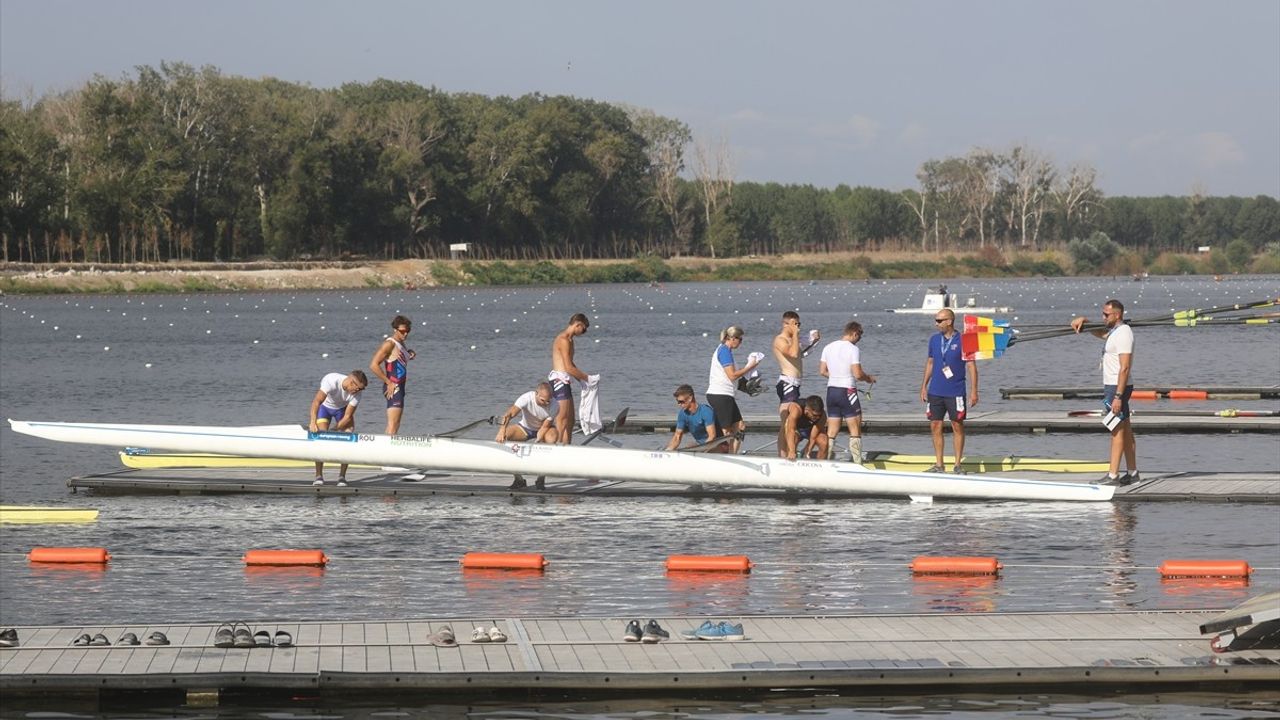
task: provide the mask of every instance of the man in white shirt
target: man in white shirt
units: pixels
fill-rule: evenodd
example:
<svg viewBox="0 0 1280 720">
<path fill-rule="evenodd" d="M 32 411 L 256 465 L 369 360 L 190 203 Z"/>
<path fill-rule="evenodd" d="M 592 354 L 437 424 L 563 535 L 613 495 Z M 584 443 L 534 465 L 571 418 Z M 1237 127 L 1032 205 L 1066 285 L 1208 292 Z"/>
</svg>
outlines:
<svg viewBox="0 0 1280 720">
<path fill-rule="evenodd" d="M 1140 481 L 1136 458 L 1136 441 L 1132 428 L 1129 401 L 1133 391 L 1132 364 L 1135 340 L 1131 328 L 1123 321 L 1124 305 L 1116 299 L 1109 299 L 1102 306 L 1105 329 L 1090 330 L 1091 334 L 1105 340 L 1101 364 L 1104 386 L 1104 411 L 1110 413 L 1103 421 L 1119 420 L 1111 428 L 1110 469 L 1100 482 L 1108 484 L 1126 485 Z M 1085 317 L 1075 317 L 1070 325 L 1078 334 L 1087 321 Z M 1128 469 L 1124 476 L 1118 475 L 1122 456 Z"/>
<path fill-rule="evenodd" d="M 521 395 L 500 418 L 499 429 L 494 441 L 501 442 L 509 441 L 555 443 L 557 436 L 552 420 L 557 408 L 552 396 L 552 389 L 549 382 L 544 381 L 538 384 L 536 388 Z"/>
<path fill-rule="evenodd" d="M 850 434 L 849 447 L 850 457 L 853 462 L 862 463 L 861 428 L 862 410 L 855 381 L 861 380 L 870 384 L 875 384 L 875 376 L 867 373 L 861 367 L 860 350 L 856 345 L 863 333 L 860 323 L 853 321 L 846 324 L 842 338 L 829 344 L 823 349 L 819 366 L 820 373 L 828 378 L 827 389 L 827 434 L 830 439 L 830 454 L 834 455 L 835 440 L 842 420 L 846 423 Z"/>
<path fill-rule="evenodd" d="M 309 430 L 313 433 L 329 430 L 355 432 L 354 415 L 362 392 L 368 385 L 367 377 L 361 370 L 353 370 L 350 374 L 330 373 L 324 376 L 310 406 Z M 323 473 L 324 462 L 315 462 L 316 477 L 312 485 L 320 486 L 324 484 Z M 345 478 L 348 465 L 344 463 L 340 466 L 337 484 L 340 488 L 347 485 Z"/>
</svg>

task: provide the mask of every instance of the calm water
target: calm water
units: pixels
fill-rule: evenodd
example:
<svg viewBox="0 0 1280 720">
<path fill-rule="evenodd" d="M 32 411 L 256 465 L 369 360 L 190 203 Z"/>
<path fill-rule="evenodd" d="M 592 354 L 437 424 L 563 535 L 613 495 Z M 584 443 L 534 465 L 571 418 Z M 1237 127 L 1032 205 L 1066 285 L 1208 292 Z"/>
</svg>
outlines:
<svg viewBox="0 0 1280 720">
<path fill-rule="evenodd" d="M 943 503 L 925 507 L 904 502 L 568 498 L 323 498 L 249 495 L 213 497 L 71 495 L 65 479 L 119 467 L 111 448 L 57 444 L 12 433 L 0 427 L 0 498 L 6 503 L 90 505 L 103 511 L 95 525 L 0 527 L 0 624 L 158 622 L 470 615 L 721 615 L 1221 607 L 1280 584 L 1280 514 L 1275 505 Z M 918 304 L 927 283 L 757 283 L 148 296 L 0 297 L 0 405 L 5 418 L 230 425 L 302 422 L 321 375 L 364 367 L 397 312 L 415 320 L 405 433 L 439 432 L 498 412 L 546 373 L 550 340 L 574 311 L 588 312 L 594 323 L 577 350 L 580 367 L 604 375 L 602 411 L 668 413 L 673 386 L 686 381 L 702 392 L 719 328 L 734 322 L 748 331 L 741 353 L 767 351 L 783 310 L 794 308 L 829 341 L 851 317 L 864 323 L 863 366 L 880 377 L 867 412 L 915 412 L 931 316 L 886 314 L 885 308 Z M 1227 279 L 953 281 L 950 288 L 989 304 L 1014 306 L 1015 326 L 1064 322 L 1082 312 L 1097 319 L 1101 300 L 1119 296 L 1134 318 L 1277 296 L 1280 278 Z M 1140 384 L 1260 385 L 1280 383 L 1280 329 L 1265 327 L 1140 328 L 1134 378 Z M 995 697 L 969 704 L 869 706 L 787 695 L 784 704 L 666 704 L 648 709 L 586 704 L 527 710 L 556 717 L 671 717 L 936 715 L 1116 717 L 1141 704 L 1143 716 L 1160 717 L 1177 703 L 1032 701 L 1026 706 Z M 1096 401 L 1001 401 L 1000 386 L 1098 385 L 1101 342 L 1088 336 L 1028 342 L 981 366 L 981 409 L 1066 411 L 1091 408 Z M 1270 470 L 1280 467 L 1280 439 L 1275 436 L 1139 436 L 1143 469 Z M 968 452 L 1093 458 L 1106 456 L 1106 436 L 974 436 Z M 903 566 L 918 554 L 995 554 L 1010 568 L 998 581 L 913 582 Z M 1260 568 L 1252 584 L 1160 582 L 1152 567 L 1177 556 L 1241 558 Z M 543 578 L 471 578 L 458 573 L 457 560 L 467 550 L 542 551 L 554 564 Z M 661 561 L 672 553 L 747 553 L 758 566 L 750 577 L 693 582 L 666 578 Z M 238 558 L 252 547 L 319 547 L 336 559 L 323 574 L 247 574 Z M 31 569 L 21 555 L 38 545 L 105 545 L 117 559 L 103 572 Z M 867 436 L 866 448 L 928 454 L 927 436 Z M 1275 401 L 1162 402 L 1145 407 L 1275 409 Z M 510 717 L 517 706 L 442 708 L 440 714 Z M 363 429 L 380 430 L 385 420 L 374 396 L 356 418 Z M 378 706 L 331 709 L 337 717 L 424 712 Z M 746 413 L 772 413 L 777 403 L 771 394 L 742 401 Z M 1228 717 L 1242 717 L 1225 697 L 1209 696 Z M 628 443 L 658 445 L 657 438 L 627 437 Z"/>
</svg>

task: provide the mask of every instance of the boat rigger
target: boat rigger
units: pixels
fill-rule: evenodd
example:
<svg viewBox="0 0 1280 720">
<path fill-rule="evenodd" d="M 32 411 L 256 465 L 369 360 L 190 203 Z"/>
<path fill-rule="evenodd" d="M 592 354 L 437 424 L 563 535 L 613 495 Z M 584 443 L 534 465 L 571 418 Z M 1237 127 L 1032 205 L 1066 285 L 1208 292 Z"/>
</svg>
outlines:
<svg viewBox="0 0 1280 720">
<path fill-rule="evenodd" d="M 1105 485 L 998 477 L 964 476 L 870 469 L 848 462 L 780 459 L 575 446 L 507 443 L 411 435 L 352 434 L 333 432 L 311 433 L 299 425 L 232 427 L 45 422 L 9 420 L 14 431 L 56 441 L 98 445 L 146 447 L 159 450 L 226 454 L 360 464 L 377 464 L 426 469 L 627 481 L 826 491 L 881 496 L 1064 501 L 1108 501 L 1116 489 Z"/>
</svg>

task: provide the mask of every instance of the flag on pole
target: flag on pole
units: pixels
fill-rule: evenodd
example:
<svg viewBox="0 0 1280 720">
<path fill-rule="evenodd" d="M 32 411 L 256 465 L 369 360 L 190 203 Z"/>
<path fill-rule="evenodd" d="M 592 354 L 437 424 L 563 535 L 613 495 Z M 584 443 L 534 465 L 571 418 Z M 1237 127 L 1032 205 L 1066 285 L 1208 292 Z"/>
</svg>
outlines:
<svg viewBox="0 0 1280 720">
<path fill-rule="evenodd" d="M 966 361 L 990 359 L 1002 356 L 1008 347 L 1011 331 L 1008 320 L 979 317 L 965 314 L 961 339 L 962 358 Z"/>
</svg>

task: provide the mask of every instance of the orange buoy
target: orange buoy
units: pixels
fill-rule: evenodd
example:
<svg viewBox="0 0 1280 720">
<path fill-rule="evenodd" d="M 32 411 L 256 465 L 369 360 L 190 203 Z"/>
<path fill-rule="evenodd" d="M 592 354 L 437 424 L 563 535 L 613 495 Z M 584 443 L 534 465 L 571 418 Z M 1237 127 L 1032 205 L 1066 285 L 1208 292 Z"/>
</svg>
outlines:
<svg viewBox="0 0 1280 720">
<path fill-rule="evenodd" d="M 43 547 L 32 549 L 27 557 L 29 562 L 48 563 L 77 563 L 104 564 L 110 561 L 110 556 L 106 548 L 94 547 Z"/>
<path fill-rule="evenodd" d="M 1157 392 L 1154 390 L 1136 390 L 1131 393 L 1131 400 L 1157 400 Z"/>
<path fill-rule="evenodd" d="M 997 575 L 1003 566 L 995 557 L 938 556 L 918 556 L 909 564 L 909 568 L 916 574 L 954 574 L 977 575 Z"/>
<path fill-rule="evenodd" d="M 533 569 L 542 570 L 548 563 L 543 555 L 535 553 L 507 553 L 467 552 L 461 560 L 462 568 L 467 569 L 487 568 L 496 569 Z"/>
<path fill-rule="evenodd" d="M 1208 397 L 1208 392 L 1203 390 L 1194 390 L 1176 389 L 1169 391 L 1168 395 L 1169 399 L 1178 400 L 1206 400 Z"/>
<path fill-rule="evenodd" d="M 322 550 L 315 549 L 307 550 L 296 550 L 292 549 L 280 550 L 250 550 L 245 553 L 243 560 L 246 565 L 253 566 L 323 566 L 327 564 L 328 558 Z"/>
<path fill-rule="evenodd" d="M 753 565 L 747 556 L 743 555 L 723 556 L 671 555 L 666 560 L 666 571 L 692 571 L 749 573 Z"/>
<path fill-rule="evenodd" d="M 1210 560 L 1175 559 L 1167 560 L 1159 566 L 1158 570 L 1163 578 L 1180 577 L 1217 577 L 1246 578 L 1252 573 L 1252 569 L 1246 561 L 1240 560 Z"/>
</svg>

